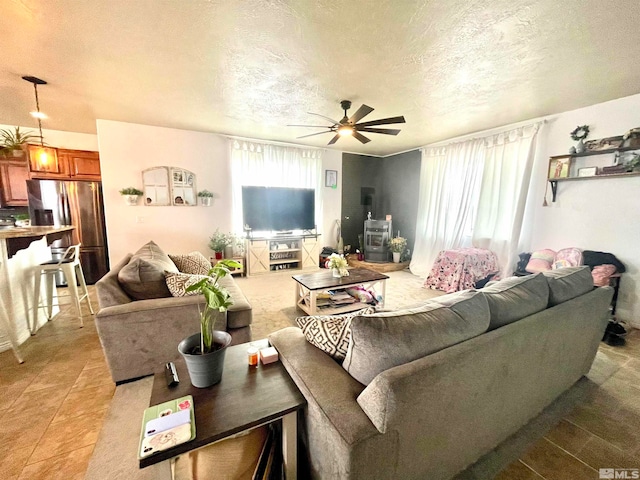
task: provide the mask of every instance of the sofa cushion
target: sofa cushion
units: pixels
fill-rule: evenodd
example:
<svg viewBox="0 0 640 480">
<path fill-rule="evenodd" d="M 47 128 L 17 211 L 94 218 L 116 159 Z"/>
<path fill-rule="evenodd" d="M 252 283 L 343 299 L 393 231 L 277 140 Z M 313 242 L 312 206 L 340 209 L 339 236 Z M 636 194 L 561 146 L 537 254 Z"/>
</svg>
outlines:
<svg viewBox="0 0 640 480">
<path fill-rule="evenodd" d="M 200 292 L 196 291 L 187 292 L 186 288 L 204 278 L 209 278 L 205 275 L 196 275 L 178 272 L 178 273 L 165 271 L 164 273 L 167 286 L 172 296 L 177 297 L 196 295 L 200 295 Z"/>
<path fill-rule="evenodd" d="M 197 251 L 186 254 L 178 255 L 168 255 L 181 273 L 200 275 L 207 275 L 212 266 L 208 259 L 204 255 Z"/>
<path fill-rule="evenodd" d="M 336 360 L 341 361 L 345 358 L 351 335 L 350 325 L 352 320 L 355 316 L 360 315 L 375 313 L 375 307 L 367 307 L 357 311 L 338 315 L 306 316 L 296 318 L 296 322 L 302 331 L 307 341 L 316 347 L 328 354 Z"/>
<path fill-rule="evenodd" d="M 526 267 L 526 271 L 530 273 L 538 273 L 544 271 L 551 270 L 555 256 L 556 252 L 552 250 L 548 249 L 544 249 L 533 252 Z"/>
<path fill-rule="evenodd" d="M 368 384 L 380 373 L 388 369 L 417 359 L 481 334 L 486 331 L 489 325 L 489 309 L 485 298 L 479 291 L 467 290 L 429 300 L 417 308 L 355 316 L 351 322 L 351 338 L 343 366 L 353 378 L 364 384 Z"/>
<path fill-rule="evenodd" d="M 546 272 L 543 274 L 547 281 L 549 288 L 549 306 L 554 306 L 593 290 L 593 278 L 588 266 L 582 266 L 578 267 L 570 267 L 558 269 Z"/>
<path fill-rule="evenodd" d="M 482 289 L 482 293 L 487 299 L 491 316 L 489 331 L 543 310 L 547 308 L 549 296 L 549 288 L 545 278 L 541 273 L 522 277 L 509 277 Z"/>
<path fill-rule="evenodd" d="M 118 274 L 118 280 L 127 294 L 132 298 L 136 300 L 140 300 L 167 297 L 171 296 L 165 281 L 164 271 L 178 273 L 178 269 L 168 256 L 159 246 L 152 241 L 150 241 L 133 254 L 128 264 L 122 268 Z"/>
</svg>

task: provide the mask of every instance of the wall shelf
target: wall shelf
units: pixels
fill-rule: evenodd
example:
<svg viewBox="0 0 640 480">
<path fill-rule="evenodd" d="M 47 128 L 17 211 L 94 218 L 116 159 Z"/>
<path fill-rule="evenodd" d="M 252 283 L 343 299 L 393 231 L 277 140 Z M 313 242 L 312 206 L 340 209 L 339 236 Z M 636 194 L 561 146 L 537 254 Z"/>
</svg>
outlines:
<svg viewBox="0 0 640 480">
<path fill-rule="evenodd" d="M 596 168 L 600 172 L 602 167 L 610 166 L 618 164 L 620 153 L 640 150 L 639 146 L 629 146 L 602 150 L 587 151 L 580 153 L 558 155 L 549 157 L 550 164 L 549 169 L 549 175 L 552 171 L 552 162 L 557 161 L 558 169 L 556 173 L 560 172 L 559 162 L 568 164 L 568 168 L 565 172 L 563 168 L 563 173 L 568 173 L 570 176 L 559 178 L 548 177 L 548 181 L 551 185 L 552 197 L 552 202 L 556 202 L 558 182 L 612 178 L 632 177 L 640 175 L 640 171 L 609 173 L 599 173 L 595 175 L 585 176 L 580 176 L 575 174 L 583 167 L 589 167 Z M 616 160 L 612 163 L 608 162 L 604 159 L 578 161 L 574 160 L 586 157 L 601 156 L 614 155 Z"/>
</svg>

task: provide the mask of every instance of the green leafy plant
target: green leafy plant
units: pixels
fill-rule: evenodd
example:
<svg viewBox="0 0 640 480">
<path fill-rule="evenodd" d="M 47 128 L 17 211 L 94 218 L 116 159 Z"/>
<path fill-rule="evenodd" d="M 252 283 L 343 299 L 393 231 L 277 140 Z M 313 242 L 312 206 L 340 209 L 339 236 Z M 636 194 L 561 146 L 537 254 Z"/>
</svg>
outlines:
<svg viewBox="0 0 640 480">
<path fill-rule="evenodd" d="M 390 248 L 392 252 L 398 253 L 402 253 L 405 249 L 407 245 L 407 241 L 405 238 L 401 237 L 395 237 L 390 240 L 389 245 Z"/>
<path fill-rule="evenodd" d="M 632 171 L 639 167 L 640 167 L 640 154 L 634 154 L 631 158 L 626 164 L 628 171 Z"/>
<path fill-rule="evenodd" d="M 0 130 L 0 151 L 5 152 L 22 149 L 25 144 L 29 141 L 39 139 L 39 137 L 29 132 L 24 133 L 20 131 L 20 127 L 16 125 L 15 131 L 8 129 Z"/>
<path fill-rule="evenodd" d="M 140 190 L 134 187 L 128 187 L 120 190 L 119 193 L 122 195 L 135 195 L 139 196 L 143 195 L 143 191 Z"/>
<path fill-rule="evenodd" d="M 218 262 L 209 270 L 207 278 L 202 279 L 186 288 L 186 292 L 192 292 L 196 291 L 204 295 L 205 299 L 205 304 L 204 309 L 200 311 L 201 337 L 201 353 L 208 353 L 212 351 L 213 346 L 213 330 L 214 318 L 212 315 L 213 311 L 225 312 L 233 303 L 227 290 L 218 283 L 219 279 L 222 278 L 230 273 L 230 269 L 240 268 L 243 266 L 234 260 L 226 259 Z"/>
<path fill-rule="evenodd" d="M 15 215 L 10 215 L 15 219 L 13 220 L 19 221 L 26 220 L 30 219 L 30 218 L 29 214 L 13 214 Z"/>
<path fill-rule="evenodd" d="M 216 232 L 210 237 L 209 246 L 210 249 L 216 252 L 223 252 L 226 246 L 232 244 L 232 239 L 226 234 L 219 232 L 219 229 L 216 229 Z"/>
<path fill-rule="evenodd" d="M 213 193 L 205 189 L 197 193 L 197 196 L 200 197 L 208 198 L 212 198 L 214 195 Z"/>
</svg>

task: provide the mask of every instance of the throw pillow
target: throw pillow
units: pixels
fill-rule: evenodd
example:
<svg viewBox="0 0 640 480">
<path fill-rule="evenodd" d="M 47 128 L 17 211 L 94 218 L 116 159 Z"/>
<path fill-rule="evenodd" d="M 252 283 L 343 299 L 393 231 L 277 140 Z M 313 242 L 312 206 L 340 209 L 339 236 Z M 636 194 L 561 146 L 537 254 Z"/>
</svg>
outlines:
<svg viewBox="0 0 640 480">
<path fill-rule="evenodd" d="M 351 338 L 345 359 L 342 366 L 355 379 L 366 386 L 381 372 L 436 352 L 479 335 L 486 331 L 489 325 L 489 310 L 486 299 L 479 291 L 467 290 L 432 299 L 415 308 L 353 317 L 351 324 Z"/>
<path fill-rule="evenodd" d="M 358 311 L 340 315 L 313 316 L 297 317 L 296 322 L 302 331 L 307 341 L 316 347 L 328 354 L 336 360 L 341 361 L 345 358 L 351 335 L 350 326 L 352 319 L 356 316 L 375 313 L 374 307 L 367 307 Z"/>
<path fill-rule="evenodd" d="M 558 269 L 543 273 L 549 285 L 549 306 L 554 306 L 593 290 L 593 279 L 589 267 L 584 266 L 578 267 L 570 267 Z"/>
<path fill-rule="evenodd" d="M 118 279 L 123 289 L 133 300 L 139 300 L 169 297 L 171 296 L 166 284 L 164 274 L 164 270 L 177 273 L 178 269 L 168 256 L 159 246 L 152 241 L 150 241 L 133 254 L 128 264 L 122 268 L 118 274 Z"/>
<path fill-rule="evenodd" d="M 208 277 L 205 275 L 199 275 L 182 273 L 178 272 L 179 273 L 165 271 L 164 273 L 167 287 L 173 297 L 179 297 L 197 295 L 201 293 L 196 291 L 190 292 L 186 292 L 186 288 L 202 279 Z"/>
<path fill-rule="evenodd" d="M 489 331 L 543 310 L 547 308 L 549 297 L 549 288 L 544 276 L 536 274 L 523 277 L 509 277 L 484 288 L 481 292 L 487 299 L 491 316 Z"/>
<path fill-rule="evenodd" d="M 207 275 L 212 266 L 205 256 L 197 251 L 182 255 L 174 255 L 168 254 L 169 258 L 173 261 L 180 273 L 200 275 Z"/>
<path fill-rule="evenodd" d="M 557 269 L 567 267 L 575 267 L 579 266 L 583 264 L 583 259 L 582 252 L 580 249 L 573 247 L 569 248 L 565 248 L 558 251 L 555 256 L 553 265 L 553 269 Z"/>
<path fill-rule="evenodd" d="M 544 271 L 551 270 L 555 257 L 555 251 L 548 249 L 544 249 L 533 252 L 526 267 L 526 271 L 530 273 L 538 273 Z"/>
<path fill-rule="evenodd" d="M 611 276 L 616 273 L 616 266 L 609 264 L 605 264 L 603 265 L 595 266 L 591 272 L 593 280 L 593 284 L 598 287 L 607 286 L 611 285 Z"/>
</svg>

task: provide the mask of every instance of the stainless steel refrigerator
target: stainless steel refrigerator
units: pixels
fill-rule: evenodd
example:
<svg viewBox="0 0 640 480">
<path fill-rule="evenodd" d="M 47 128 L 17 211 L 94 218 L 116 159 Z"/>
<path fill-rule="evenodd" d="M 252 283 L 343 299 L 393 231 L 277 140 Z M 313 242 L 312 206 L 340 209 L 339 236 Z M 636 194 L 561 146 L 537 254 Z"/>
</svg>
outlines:
<svg viewBox="0 0 640 480">
<path fill-rule="evenodd" d="M 29 212 L 32 225 L 76 226 L 71 235 L 71 244 L 81 243 L 80 258 L 85 278 L 87 284 L 93 284 L 108 272 L 108 259 L 102 190 L 100 182 L 83 181 L 27 180 L 29 207 Z M 59 258 L 69 245 L 68 239 L 56 240 L 51 246 L 54 259 Z M 56 281 L 59 287 L 65 285 L 63 276 L 59 276 Z"/>
</svg>

